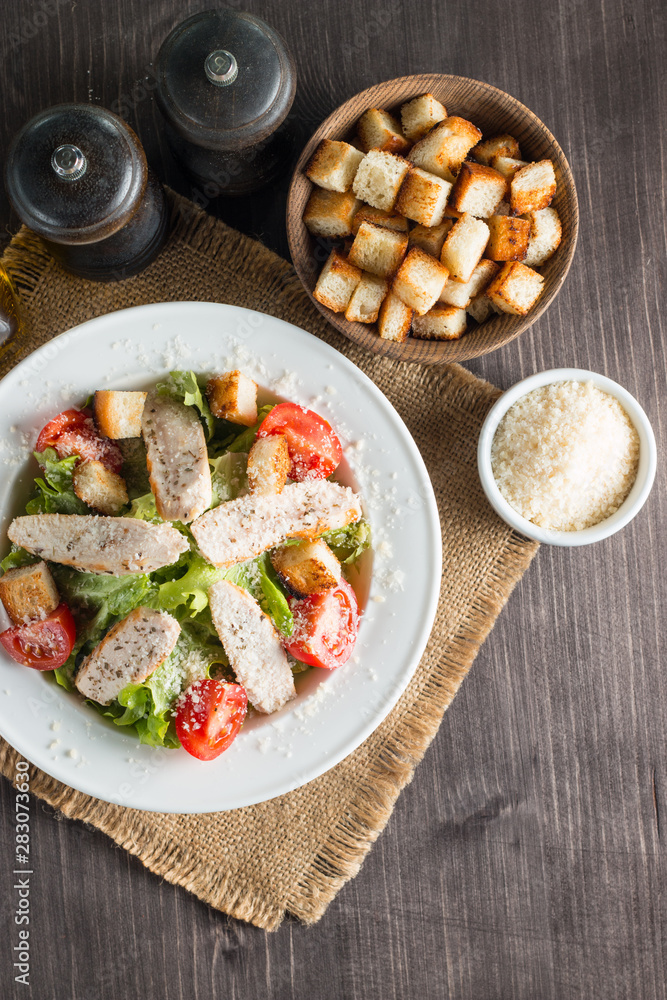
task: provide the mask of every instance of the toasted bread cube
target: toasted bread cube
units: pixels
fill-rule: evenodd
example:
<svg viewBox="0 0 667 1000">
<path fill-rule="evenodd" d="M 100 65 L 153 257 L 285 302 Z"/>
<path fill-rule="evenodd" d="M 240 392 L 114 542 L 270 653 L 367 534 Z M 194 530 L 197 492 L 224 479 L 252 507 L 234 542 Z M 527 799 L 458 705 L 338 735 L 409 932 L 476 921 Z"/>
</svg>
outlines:
<svg viewBox="0 0 667 1000">
<path fill-rule="evenodd" d="M 494 261 L 504 261 L 523 260 L 527 251 L 531 227 L 530 221 L 509 216 L 492 215 L 487 221 L 490 232 L 489 242 L 484 255 Z"/>
<path fill-rule="evenodd" d="M 443 244 L 446 237 L 453 225 L 453 220 L 446 219 L 438 225 L 430 227 L 421 225 L 417 225 L 409 232 L 409 246 L 416 246 L 435 257 L 439 259 Z"/>
<path fill-rule="evenodd" d="M 378 320 L 378 330 L 382 339 L 404 343 L 410 331 L 414 311 L 409 307 L 396 295 L 390 290 L 381 305 Z"/>
<path fill-rule="evenodd" d="M 471 156 L 479 163 L 493 166 L 492 159 L 497 156 L 508 157 L 518 159 L 521 155 L 518 143 L 512 136 L 506 134 L 480 141 L 471 151 Z"/>
<path fill-rule="evenodd" d="M 249 451 L 247 462 L 247 475 L 250 494 L 257 495 L 277 495 L 281 493 L 286 483 L 290 467 L 290 461 L 286 437 L 282 435 L 271 435 L 256 440 Z"/>
<path fill-rule="evenodd" d="M 427 93 L 412 100 L 401 106 L 401 118 L 404 135 L 413 142 L 422 138 L 435 125 L 447 117 L 446 109 L 432 94 Z"/>
<path fill-rule="evenodd" d="M 116 440 L 141 437 L 141 421 L 147 392 L 138 391 L 129 391 L 99 390 L 94 395 L 93 409 L 95 422 L 98 429 L 103 436 Z"/>
<path fill-rule="evenodd" d="M 549 206 L 555 194 L 557 185 L 553 164 L 551 160 L 545 159 L 527 165 L 517 170 L 511 181 L 510 190 L 510 203 L 512 215 L 517 216 L 541 210 Z"/>
<path fill-rule="evenodd" d="M 321 188 L 342 193 L 350 189 L 359 166 L 363 158 L 363 154 L 352 145 L 342 141 L 324 139 L 320 144 L 311 158 L 305 171 L 310 180 Z"/>
<path fill-rule="evenodd" d="M 448 271 L 439 261 L 415 246 L 410 250 L 398 271 L 392 284 L 392 292 L 419 315 L 426 313 L 437 301 L 448 278 Z"/>
<path fill-rule="evenodd" d="M 389 212 L 393 209 L 402 183 L 410 168 L 408 161 L 396 155 L 378 150 L 370 150 L 362 160 L 353 183 L 353 190 L 356 196 L 371 206 Z"/>
<path fill-rule="evenodd" d="M 41 561 L 33 564 L 8 570 L 0 579 L 0 599 L 7 613 L 14 624 L 21 624 L 34 619 L 46 617 L 58 607 L 60 598 L 49 568 L 45 562 Z"/>
<path fill-rule="evenodd" d="M 436 226 L 442 222 L 449 195 L 452 189 L 451 183 L 423 169 L 417 167 L 412 169 L 406 177 L 401 187 L 396 204 L 396 210 L 404 216 L 425 226 Z"/>
<path fill-rule="evenodd" d="M 361 279 L 362 271 L 334 248 L 327 260 L 319 277 L 313 292 L 314 298 L 326 307 L 335 312 L 344 312 L 348 305 L 355 288 Z"/>
<path fill-rule="evenodd" d="M 318 539 L 279 547 L 270 554 L 271 562 L 277 574 L 288 590 L 296 597 L 300 599 L 332 589 L 340 583 L 342 573 L 340 562 L 323 539 Z"/>
<path fill-rule="evenodd" d="M 529 165 L 527 161 L 502 155 L 497 155 L 492 157 L 490 164 L 491 167 L 496 170 L 504 176 L 506 180 L 506 192 L 504 197 L 509 199 L 511 190 L 511 181 L 517 171 L 523 167 Z M 496 214 L 499 214 L 496 209 Z"/>
<path fill-rule="evenodd" d="M 458 172 L 468 152 L 481 139 L 482 133 L 470 121 L 457 117 L 447 117 L 432 128 L 430 132 L 413 147 L 408 156 L 412 163 L 453 183 Z"/>
<path fill-rule="evenodd" d="M 459 308 L 466 308 L 472 299 L 484 290 L 501 268 L 491 260 L 482 259 L 474 270 L 469 282 L 447 281 L 440 296 L 439 302 Z"/>
<path fill-rule="evenodd" d="M 519 262 L 509 262 L 504 264 L 500 272 L 493 280 L 486 290 L 486 294 L 491 302 L 495 306 L 502 312 L 518 315 L 526 315 L 541 293 L 544 279 L 539 273 Z"/>
<path fill-rule="evenodd" d="M 389 277 L 395 273 L 404 257 L 408 246 L 408 237 L 407 233 L 396 232 L 387 228 L 364 222 L 360 226 L 349 254 L 349 261 L 357 267 L 380 277 Z"/>
<path fill-rule="evenodd" d="M 357 132 L 362 148 L 367 152 L 374 149 L 401 155 L 410 149 L 411 144 L 403 135 L 400 124 L 391 114 L 381 109 L 371 108 L 362 114 L 357 123 Z"/>
<path fill-rule="evenodd" d="M 467 306 L 466 311 L 476 322 L 480 324 L 486 321 L 489 316 L 495 312 L 490 301 L 484 292 L 471 300 Z"/>
<path fill-rule="evenodd" d="M 351 192 L 337 192 L 315 187 L 312 191 L 303 216 L 304 224 L 313 235 L 329 238 L 345 237 L 351 235 L 353 219 L 361 203 Z"/>
<path fill-rule="evenodd" d="M 118 514 L 122 507 L 129 502 L 126 485 L 123 477 L 111 471 L 99 461 L 93 460 L 88 460 L 77 463 L 72 475 L 73 488 L 76 495 L 91 508 L 104 515 L 113 516 Z"/>
<path fill-rule="evenodd" d="M 380 307 L 388 291 L 388 283 L 385 279 L 365 271 L 354 292 L 345 313 L 345 318 L 350 322 L 373 323 L 377 321 Z"/>
<path fill-rule="evenodd" d="M 468 282 L 481 258 L 489 238 L 489 229 L 486 223 L 468 214 L 464 214 L 454 225 L 447 236 L 441 254 L 441 261 L 448 270 L 451 279 L 461 282 Z"/>
<path fill-rule="evenodd" d="M 399 232 L 407 233 L 409 229 L 408 221 L 404 216 L 400 215 L 396 212 L 386 212 L 368 205 L 362 204 L 356 212 L 352 221 L 352 233 L 355 237 L 362 222 L 366 222 Z"/>
<path fill-rule="evenodd" d="M 206 391 L 212 413 L 217 417 L 246 426 L 251 426 L 257 422 L 257 384 L 237 369 L 209 379 L 207 384 Z"/>
<path fill-rule="evenodd" d="M 457 211 L 466 212 L 479 218 L 487 218 L 494 214 L 496 208 L 503 199 L 506 192 L 506 182 L 504 177 L 492 168 L 481 164 L 466 161 L 462 164 L 450 198 L 450 204 Z"/>
<path fill-rule="evenodd" d="M 452 340 L 460 338 L 467 328 L 467 315 L 465 310 L 447 305 L 443 306 L 437 305 L 424 315 L 415 317 L 413 321 L 413 335 L 418 339 L 441 340 Z"/>
<path fill-rule="evenodd" d="M 531 224 L 530 237 L 526 255 L 523 259 L 523 263 L 531 267 L 539 266 L 546 262 L 555 252 L 560 244 L 562 236 L 562 227 L 557 211 L 551 207 L 527 214 Z"/>
</svg>

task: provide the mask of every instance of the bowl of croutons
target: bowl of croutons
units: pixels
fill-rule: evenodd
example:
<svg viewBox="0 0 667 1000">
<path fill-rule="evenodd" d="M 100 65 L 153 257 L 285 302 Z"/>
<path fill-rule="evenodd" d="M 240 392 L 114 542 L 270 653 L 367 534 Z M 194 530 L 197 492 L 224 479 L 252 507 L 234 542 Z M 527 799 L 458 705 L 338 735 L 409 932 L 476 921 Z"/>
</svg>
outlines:
<svg viewBox="0 0 667 1000">
<path fill-rule="evenodd" d="M 404 77 L 376 85 L 351 98 L 328 117 L 309 140 L 296 166 L 288 197 L 287 232 L 294 265 L 313 302 L 340 332 L 373 351 L 406 361 L 446 363 L 482 356 L 510 342 L 535 322 L 556 296 L 569 270 L 577 239 L 578 207 L 573 177 L 564 153 L 545 125 L 518 100 L 486 83 L 452 75 L 429 74 Z"/>
</svg>

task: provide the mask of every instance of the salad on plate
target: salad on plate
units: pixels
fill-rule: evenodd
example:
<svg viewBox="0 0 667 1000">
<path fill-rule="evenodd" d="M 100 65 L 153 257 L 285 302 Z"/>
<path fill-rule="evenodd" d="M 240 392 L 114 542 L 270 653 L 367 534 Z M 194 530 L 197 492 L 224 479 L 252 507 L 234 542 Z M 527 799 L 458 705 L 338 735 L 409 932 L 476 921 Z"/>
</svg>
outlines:
<svg viewBox="0 0 667 1000">
<path fill-rule="evenodd" d="M 331 670 L 347 662 L 355 646 L 361 613 L 356 591 L 361 555 L 371 542 L 359 495 L 336 478 L 343 452 L 334 428 L 316 413 L 292 402 L 258 402 L 258 384 L 237 369 L 205 379 L 192 372 L 176 371 L 150 391 L 100 390 L 83 405 L 55 415 L 40 432 L 33 454 L 41 469 L 24 512 L 8 526 L 11 550 L 1 564 L 0 598 L 12 623 L 0 636 L 5 652 L 23 666 L 47 672 L 62 686 L 81 695 L 95 709 L 151 747 L 183 748 L 199 760 L 215 759 L 234 741 L 250 709 L 266 715 L 277 711 L 295 697 L 294 675 L 315 666 Z"/>
</svg>

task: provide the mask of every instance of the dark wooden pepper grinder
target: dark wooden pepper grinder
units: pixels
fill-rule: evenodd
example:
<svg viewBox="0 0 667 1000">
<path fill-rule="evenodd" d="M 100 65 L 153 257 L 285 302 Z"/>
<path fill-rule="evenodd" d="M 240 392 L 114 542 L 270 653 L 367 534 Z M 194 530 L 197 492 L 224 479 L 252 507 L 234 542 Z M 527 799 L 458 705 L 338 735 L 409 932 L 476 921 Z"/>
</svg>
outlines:
<svg viewBox="0 0 667 1000">
<path fill-rule="evenodd" d="M 289 139 L 284 122 L 293 102 L 296 86 L 296 73 L 293 60 L 282 37 L 263 20 L 250 14 L 221 8 L 195 14 L 176 26 L 163 42 L 156 59 L 156 98 L 166 120 L 166 130 L 174 155 L 207 198 L 250 193 L 272 182 L 289 159 Z"/>
<path fill-rule="evenodd" d="M 166 239 L 168 216 L 163 189 L 148 166 L 143 148 L 136 135 L 122 119 L 105 109 L 85 104 L 63 104 L 44 110 L 29 121 L 16 136 L 9 150 L 5 178 L 8 197 L 23 223 L 43 238 L 53 256 L 70 272 L 92 280 L 109 281 L 124 279 L 141 271 L 157 256 Z"/>
</svg>

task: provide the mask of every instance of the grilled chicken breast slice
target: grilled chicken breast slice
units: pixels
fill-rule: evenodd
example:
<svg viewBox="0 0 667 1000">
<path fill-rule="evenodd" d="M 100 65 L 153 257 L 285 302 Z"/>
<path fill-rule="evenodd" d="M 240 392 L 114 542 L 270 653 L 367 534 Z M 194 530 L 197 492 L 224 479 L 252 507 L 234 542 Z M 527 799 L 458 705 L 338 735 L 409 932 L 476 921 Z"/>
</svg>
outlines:
<svg viewBox="0 0 667 1000">
<path fill-rule="evenodd" d="M 272 622 L 249 593 L 231 582 L 222 579 L 209 587 L 209 601 L 212 619 L 226 653 L 239 683 L 245 687 L 249 701 L 259 711 L 265 713 L 275 712 L 294 697 L 296 693 L 291 669 L 277 631 Z"/>
<path fill-rule="evenodd" d="M 87 572 L 119 576 L 135 573 L 148 573 L 173 563 L 188 549 L 188 541 L 179 531 L 167 524 L 156 525 L 134 518 L 88 515 L 44 514 L 19 516 L 9 525 L 8 536 L 11 541 L 43 559 L 70 566 Z"/>
<path fill-rule="evenodd" d="M 178 622 L 170 614 L 140 606 L 112 628 L 101 642 L 83 662 L 75 679 L 75 685 L 83 696 L 103 705 L 109 705 L 128 683 L 140 684 L 149 677 L 174 649 L 181 630 Z"/>
<path fill-rule="evenodd" d="M 148 393 L 142 416 L 142 434 L 146 449 L 150 484 L 159 515 L 166 520 L 189 523 L 210 507 L 212 500 L 211 476 L 205 437 L 202 425 L 194 408 L 162 395 Z"/>
<path fill-rule="evenodd" d="M 191 529 L 202 555 L 215 566 L 226 567 L 249 559 L 289 538 L 314 539 L 326 531 L 341 528 L 360 519 L 362 512 L 359 498 L 350 488 L 325 480 L 289 484 L 276 496 L 247 496 L 225 503 L 207 512 L 192 523 Z"/>
</svg>

